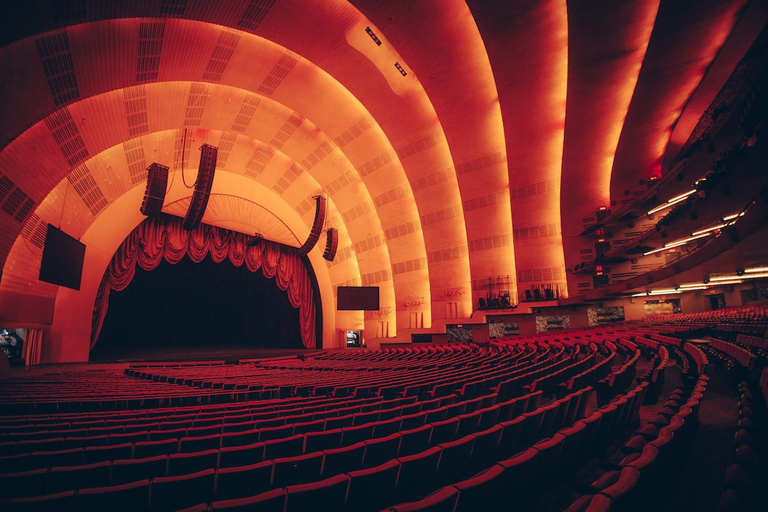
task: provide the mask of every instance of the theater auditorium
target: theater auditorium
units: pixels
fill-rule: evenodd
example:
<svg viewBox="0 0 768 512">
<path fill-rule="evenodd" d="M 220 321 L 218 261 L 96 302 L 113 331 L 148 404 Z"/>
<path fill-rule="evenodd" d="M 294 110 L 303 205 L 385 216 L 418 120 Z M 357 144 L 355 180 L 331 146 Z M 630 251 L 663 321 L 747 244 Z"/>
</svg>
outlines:
<svg viewBox="0 0 768 512">
<path fill-rule="evenodd" d="M 766 510 L 768 460 L 768 0 L 28 0 L 3 3 L 0 59 L 0 511 L 290 512 L 310 511 L 731 512 Z"/>
</svg>

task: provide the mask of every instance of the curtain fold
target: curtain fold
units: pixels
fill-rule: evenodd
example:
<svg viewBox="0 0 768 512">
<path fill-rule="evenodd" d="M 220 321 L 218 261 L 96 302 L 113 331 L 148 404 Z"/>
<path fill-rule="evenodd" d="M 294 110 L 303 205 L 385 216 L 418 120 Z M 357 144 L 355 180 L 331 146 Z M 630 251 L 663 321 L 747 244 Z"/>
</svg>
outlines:
<svg viewBox="0 0 768 512">
<path fill-rule="evenodd" d="M 93 310 L 90 345 L 92 349 L 99 337 L 107 310 L 111 290 L 122 291 L 128 286 L 134 277 L 137 265 L 147 272 L 155 269 L 163 259 L 172 264 L 178 263 L 186 256 L 196 263 L 200 262 L 209 254 L 214 262 L 221 263 L 226 260 L 238 267 L 245 264 L 250 272 L 261 270 L 264 276 L 275 280 L 278 287 L 287 293 L 292 306 L 300 309 L 300 327 L 303 345 L 313 349 L 315 341 L 316 312 L 312 282 L 302 257 L 292 248 L 264 240 L 256 247 L 247 247 L 247 235 L 203 224 L 190 233 L 182 228 L 182 219 L 168 216 L 147 219 L 132 232 L 118 249 L 108 266 L 97 292 Z"/>
</svg>

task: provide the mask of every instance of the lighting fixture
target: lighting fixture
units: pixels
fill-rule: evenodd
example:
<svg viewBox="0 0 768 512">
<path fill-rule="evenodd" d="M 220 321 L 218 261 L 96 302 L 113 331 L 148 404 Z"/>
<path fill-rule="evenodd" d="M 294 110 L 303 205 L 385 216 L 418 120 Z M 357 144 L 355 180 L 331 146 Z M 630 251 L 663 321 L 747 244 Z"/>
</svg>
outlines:
<svg viewBox="0 0 768 512">
<path fill-rule="evenodd" d="M 667 208 L 686 199 L 687 197 L 696 192 L 696 190 L 692 190 L 685 193 L 675 197 L 660 205 L 647 212 L 647 216 L 657 212 Z"/>
</svg>

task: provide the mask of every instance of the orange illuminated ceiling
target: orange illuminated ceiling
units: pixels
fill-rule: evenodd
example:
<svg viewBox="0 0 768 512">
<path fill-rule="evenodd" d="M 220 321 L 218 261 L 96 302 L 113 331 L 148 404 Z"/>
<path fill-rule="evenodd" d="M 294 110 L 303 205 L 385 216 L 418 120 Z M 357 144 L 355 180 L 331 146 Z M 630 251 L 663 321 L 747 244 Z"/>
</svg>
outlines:
<svg viewBox="0 0 768 512">
<path fill-rule="evenodd" d="M 278 194 L 308 225 L 312 224 L 313 196 L 322 191 L 330 198 L 330 223 L 342 232 L 337 260 L 328 267 L 333 284 L 379 285 L 383 290 L 381 319 L 397 320 L 398 329 L 469 317 L 478 298 L 488 294 L 488 278 L 504 280 L 513 297 L 536 286 L 556 286 L 567 294 L 565 266 L 581 261 L 583 220 L 599 208 L 632 195 L 642 180 L 665 171 L 661 162 L 678 118 L 697 118 L 709 104 L 692 101 L 709 68 L 731 70 L 744 51 L 719 52 L 743 16 L 745 0 L 526 1 L 448 0 L 418 2 L 358 0 L 114 0 L 109 2 L 32 0 L 25 2 L 2 35 L 0 123 L 0 289 L 54 296 L 55 288 L 35 281 L 41 246 L 38 231 L 47 221 L 79 237 L 107 207 L 135 187 L 144 187 L 145 167 L 155 160 L 177 170 L 196 161 L 180 159 L 185 132 L 191 155 L 204 142 L 219 147 L 219 172 L 243 177 Z M 257 225 L 283 242 L 296 237 L 260 204 L 252 188 L 213 200 L 209 221 L 252 228 Z"/>
</svg>

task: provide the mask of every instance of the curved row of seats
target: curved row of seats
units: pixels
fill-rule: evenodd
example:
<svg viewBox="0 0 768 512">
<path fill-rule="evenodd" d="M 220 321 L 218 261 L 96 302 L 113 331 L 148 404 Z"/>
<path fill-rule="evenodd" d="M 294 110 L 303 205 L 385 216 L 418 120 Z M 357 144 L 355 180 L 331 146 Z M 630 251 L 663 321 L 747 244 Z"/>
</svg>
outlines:
<svg viewBox="0 0 768 512">
<path fill-rule="evenodd" d="M 210 469 L 192 466 L 200 471 L 186 475 L 154 477 L 150 482 L 151 492 L 155 497 L 155 488 L 160 487 L 159 495 L 163 496 L 152 501 L 151 510 L 177 509 L 197 501 L 238 498 L 238 495 L 258 492 L 259 487 L 266 492 L 271 487 L 295 484 L 297 479 L 310 480 L 342 473 L 348 473 L 379 465 L 391 459 L 394 455 L 404 457 L 434 446 L 451 453 L 455 450 L 449 444 L 458 437 L 470 437 L 487 424 L 508 419 L 511 415 L 517 420 L 507 433 L 507 443 L 523 442 L 543 429 L 554 429 L 559 423 L 581 415 L 586 404 L 581 392 L 545 407 L 538 407 L 541 392 L 516 399 L 509 404 L 499 404 L 447 421 L 443 421 L 340 448 L 332 448 L 299 456 L 263 460 L 253 452 L 253 447 L 243 447 L 244 456 L 239 462 L 260 461 L 254 464 L 217 469 L 212 455 L 209 460 L 200 459 L 201 464 L 208 464 Z M 58 495 L 6 500 L 0 502 L 12 509 L 30 502 L 49 505 L 48 500 L 60 500 Z M 115 486 L 114 499 L 124 494 L 124 486 Z M 131 505 L 137 510 L 146 509 L 147 505 L 138 502 Z M 170 495 L 175 496 L 173 503 L 169 505 Z M 170 486 L 178 492 L 166 491 Z M 78 493 L 70 493 L 75 501 Z M 265 452 L 262 444 L 260 455 Z M 464 452 L 457 447 L 455 451 Z"/>
<path fill-rule="evenodd" d="M 765 458 L 766 425 L 768 425 L 768 416 L 766 412 L 765 401 L 759 388 L 752 386 L 746 381 L 742 381 L 738 387 L 739 398 L 738 407 L 738 429 L 734 436 L 734 452 L 733 463 L 727 468 L 723 483 L 723 490 L 717 508 L 717 512 L 735 512 L 743 510 L 757 510 L 765 504 L 761 486 L 767 476 Z"/>
<path fill-rule="evenodd" d="M 582 512 L 633 511 L 648 510 L 666 487 L 667 477 L 675 474 L 680 468 L 695 437 L 698 426 L 698 410 L 709 380 L 701 375 L 692 389 L 677 388 L 655 417 L 639 429 L 621 449 L 622 459 L 616 465 L 606 464 L 610 469 L 585 487 L 592 492 L 583 496 L 569 507 L 567 512 Z"/>
<path fill-rule="evenodd" d="M 397 505 L 390 510 L 401 512 L 420 510 L 472 511 L 477 510 L 532 510 L 550 486 L 555 486 L 605 447 L 614 435 L 621 435 L 625 428 L 636 423 L 647 384 L 643 383 L 587 416 L 554 433 L 544 431 L 539 441 L 528 448 L 518 447 L 514 450 L 504 450 L 497 445 L 498 463 L 468 479 L 456 481 L 416 502 Z"/>
</svg>

